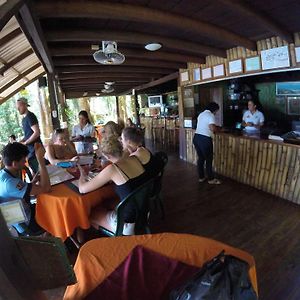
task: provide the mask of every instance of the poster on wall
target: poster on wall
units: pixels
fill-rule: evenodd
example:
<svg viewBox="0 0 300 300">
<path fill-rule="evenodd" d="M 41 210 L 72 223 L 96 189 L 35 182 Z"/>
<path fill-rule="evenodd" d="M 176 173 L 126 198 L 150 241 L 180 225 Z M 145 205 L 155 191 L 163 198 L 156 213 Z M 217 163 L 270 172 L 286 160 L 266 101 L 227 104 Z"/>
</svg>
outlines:
<svg viewBox="0 0 300 300">
<path fill-rule="evenodd" d="M 229 73 L 232 74 L 242 73 L 243 72 L 242 59 L 236 59 L 238 60 L 229 61 Z"/>
<path fill-rule="evenodd" d="M 188 71 L 184 71 L 186 72 L 181 72 L 180 77 L 181 75 L 181 82 L 189 81 L 189 75 Z"/>
<path fill-rule="evenodd" d="M 202 70 L 202 78 L 203 80 L 212 78 L 212 72 L 211 67 L 203 69 Z"/>
<path fill-rule="evenodd" d="M 264 70 L 268 70 L 272 69 L 289 67 L 290 66 L 290 62 L 289 51 L 288 46 L 281 46 L 283 47 L 279 47 L 261 51 L 262 69 Z"/>
<path fill-rule="evenodd" d="M 258 56 L 253 56 L 255 57 L 250 57 L 245 59 L 245 72 L 251 72 L 260 71 L 261 69 L 261 64 L 260 57 Z"/>
<path fill-rule="evenodd" d="M 300 82 L 294 81 L 296 82 L 280 82 L 276 83 L 276 95 L 287 96 L 300 95 Z"/>
</svg>

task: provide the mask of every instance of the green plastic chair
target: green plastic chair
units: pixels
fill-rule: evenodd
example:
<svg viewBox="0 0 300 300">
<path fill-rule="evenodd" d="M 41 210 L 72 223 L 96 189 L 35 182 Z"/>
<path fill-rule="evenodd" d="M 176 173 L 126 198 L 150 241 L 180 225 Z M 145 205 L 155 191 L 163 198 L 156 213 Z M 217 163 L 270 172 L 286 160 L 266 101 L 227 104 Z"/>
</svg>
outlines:
<svg viewBox="0 0 300 300">
<path fill-rule="evenodd" d="M 109 236 L 122 236 L 123 234 L 124 223 L 126 222 L 125 217 L 126 208 L 130 207 L 130 210 L 134 210 L 135 230 L 135 235 L 146 234 L 151 234 L 148 220 L 150 212 L 150 204 L 154 181 L 155 180 L 151 179 L 136 189 L 130 194 L 121 202 L 118 205 L 115 210 L 117 217 L 117 224 L 115 233 L 99 225 L 99 230 L 103 233 Z"/>
</svg>

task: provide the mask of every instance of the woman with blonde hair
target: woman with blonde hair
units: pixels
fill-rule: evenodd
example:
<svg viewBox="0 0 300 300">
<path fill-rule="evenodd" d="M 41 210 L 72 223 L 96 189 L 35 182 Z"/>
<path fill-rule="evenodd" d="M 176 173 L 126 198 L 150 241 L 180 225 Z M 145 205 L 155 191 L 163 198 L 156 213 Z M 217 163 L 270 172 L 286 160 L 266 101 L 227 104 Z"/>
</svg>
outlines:
<svg viewBox="0 0 300 300">
<path fill-rule="evenodd" d="M 138 187 L 147 181 L 145 174 L 144 168 L 136 157 L 123 157 L 123 149 L 118 137 L 115 135 L 111 135 L 108 137 L 104 137 L 101 144 L 102 154 L 112 163 L 106 167 L 95 177 L 89 181 L 86 180 L 86 176 L 82 168 L 79 167 L 81 175 L 79 181 L 79 189 L 81 193 L 87 193 L 95 190 L 101 187 L 111 181 L 115 184 L 115 190 L 122 202 L 128 195 Z M 93 212 L 90 218 L 92 224 L 93 224 L 97 227 L 102 224 L 102 225 L 115 233 L 116 227 L 116 215 L 114 211 L 103 210 L 100 220 L 99 218 L 95 219 Z M 128 211 L 125 218 L 126 222 L 124 225 L 123 234 L 127 235 L 134 234 L 134 223 L 133 212 Z M 99 216 L 99 210 L 97 210 L 97 216 Z"/>
<path fill-rule="evenodd" d="M 104 137 L 108 137 L 112 135 L 118 136 L 118 138 L 121 134 L 121 130 L 122 131 L 119 125 L 116 123 L 112 121 L 110 121 L 106 123 L 103 128 L 103 135 Z"/>
</svg>

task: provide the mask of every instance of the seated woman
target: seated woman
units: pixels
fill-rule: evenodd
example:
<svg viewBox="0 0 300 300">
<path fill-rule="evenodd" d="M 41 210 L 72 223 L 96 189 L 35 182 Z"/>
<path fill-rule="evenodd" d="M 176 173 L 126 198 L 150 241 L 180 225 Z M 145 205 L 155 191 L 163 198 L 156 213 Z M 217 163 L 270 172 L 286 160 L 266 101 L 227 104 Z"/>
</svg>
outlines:
<svg viewBox="0 0 300 300">
<path fill-rule="evenodd" d="M 153 177 L 153 176 L 157 175 L 162 168 L 162 162 L 158 161 L 147 148 L 143 147 L 143 138 L 144 140 L 143 132 L 139 128 L 131 127 L 127 127 L 123 129 L 121 137 L 123 148 L 130 156 L 135 156 L 140 161 L 143 166 L 148 177 L 149 178 Z"/>
<path fill-rule="evenodd" d="M 67 138 L 65 133 L 63 129 L 57 129 L 54 133 L 53 138 L 53 142 L 46 147 L 46 157 L 50 162 L 51 164 L 56 165 L 57 163 L 69 161 L 77 161 L 78 159 L 77 153 L 74 144 Z"/>
<path fill-rule="evenodd" d="M 103 128 L 103 135 L 104 137 L 108 137 L 112 135 L 119 136 L 121 135 L 121 130 L 120 125 L 112 121 L 110 121 L 106 123 Z"/>
<path fill-rule="evenodd" d="M 102 154 L 112 163 L 106 167 L 95 177 L 89 181 L 86 181 L 86 177 L 83 170 L 79 165 L 80 173 L 81 173 L 79 181 L 79 190 L 81 193 L 85 193 L 93 191 L 101 187 L 111 181 L 115 183 L 115 190 L 122 202 L 131 192 L 141 185 L 146 182 L 147 178 L 146 179 L 144 168 L 136 157 L 130 157 L 124 158 L 123 153 L 122 146 L 117 136 L 111 135 L 111 136 L 102 138 L 101 148 Z M 97 209 L 97 213 L 92 213 L 90 220 L 93 226 L 98 228 L 99 224 L 115 233 L 116 228 L 116 215 L 114 211 L 103 210 L 99 215 L 99 209 Z M 123 234 L 127 235 L 134 234 L 134 221 L 131 216 L 130 211 L 126 217 L 126 223 L 124 225 Z"/>
</svg>

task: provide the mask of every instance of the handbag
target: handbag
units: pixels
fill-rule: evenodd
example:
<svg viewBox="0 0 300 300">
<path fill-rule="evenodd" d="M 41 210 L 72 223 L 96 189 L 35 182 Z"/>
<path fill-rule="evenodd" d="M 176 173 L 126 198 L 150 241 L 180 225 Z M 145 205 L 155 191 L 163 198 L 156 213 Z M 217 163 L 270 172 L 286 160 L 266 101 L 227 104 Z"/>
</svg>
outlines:
<svg viewBox="0 0 300 300">
<path fill-rule="evenodd" d="M 253 288 L 248 275 L 248 271 L 249 267 L 248 263 L 240 259 L 230 255 L 225 255 L 224 249 L 222 252 L 211 260 L 205 263 L 201 269 L 190 279 L 184 284 L 170 293 L 170 300 L 258 300 L 257 296 Z"/>
</svg>

